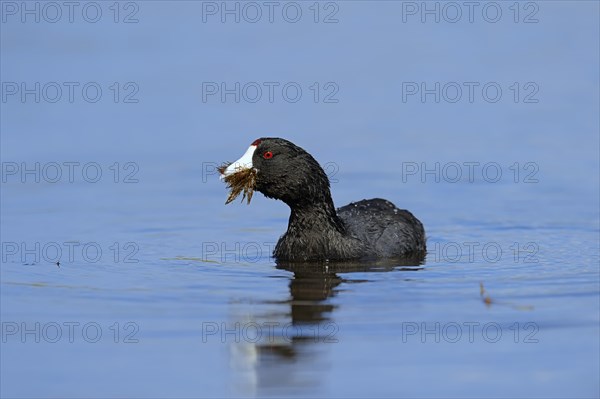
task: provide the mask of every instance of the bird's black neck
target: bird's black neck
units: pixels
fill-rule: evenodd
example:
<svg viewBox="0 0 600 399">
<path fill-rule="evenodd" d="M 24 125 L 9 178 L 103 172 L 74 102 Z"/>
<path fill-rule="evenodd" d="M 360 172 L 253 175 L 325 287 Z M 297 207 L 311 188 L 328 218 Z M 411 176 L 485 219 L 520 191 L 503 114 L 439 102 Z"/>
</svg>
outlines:
<svg viewBox="0 0 600 399">
<path fill-rule="evenodd" d="M 306 232 L 313 231 L 317 233 L 332 230 L 340 233 L 344 233 L 343 225 L 339 218 L 335 215 L 335 211 L 331 212 L 331 210 L 322 208 L 292 208 L 289 220 L 288 231 L 293 232 L 299 232 L 304 231 Z"/>
<path fill-rule="evenodd" d="M 291 213 L 287 231 L 280 239 L 274 251 L 274 256 L 279 260 L 304 261 L 311 261 L 337 259 L 346 259 L 358 257 L 363 245 L 359 240 L 348 235 L 345 225 L 336 213 L 333 203 L 329 197 L 329 201 L 291 206 Z"/>
<path fill-rule="evenodd" d="M 333 202 L 329 193 L 329 189 L 322 191 L 323 195 L 318 198 L 313 198 L 307 201 L 299 202 L 289 205 L 291 210 L 288 227 L 288 232 L 296 233 L 309 232 L 323 233 L 324 232 L 335 232 L 345 236 L 346 230 L 344 224 L 337 215 Z"/>
</svg>

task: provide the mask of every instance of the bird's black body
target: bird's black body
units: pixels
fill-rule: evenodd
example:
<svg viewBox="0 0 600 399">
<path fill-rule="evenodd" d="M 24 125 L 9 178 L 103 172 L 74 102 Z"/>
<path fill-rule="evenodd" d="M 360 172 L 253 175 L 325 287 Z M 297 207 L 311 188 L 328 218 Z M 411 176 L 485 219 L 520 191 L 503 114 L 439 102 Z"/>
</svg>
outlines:
<svg viewBox="0 0 600 399">
<path fill-rule="evenodd" d="M 408 211 L 396 208 L 391 202 L 381 199 L 364 200 L 350 204 L 336 210 L 331 197 L 329 180 L 317 161 L 303 149 L 288 141 L 280 138 L 260 138 L 252 144 L 257 146 L 252 156 L 252 167 L 257 171 L 255 189 L 270 198 L 282 200 L 290 207 L 291 213 L 287 230 L 277 243 L 273 255 L 277 260 L 300 261 L 348 260 L 366 258 L 399 257 L 410 257 L 426 253 L 425 234 L 422 223 Z"/>
<path fill-rule="evenodd" d="M 397 208 L 394 204 L 387 200 L 376 198 L 377 199 L 364 200 L 350 204 L 338 209 L 337 213 L 346 226 L 350 234 L 357 237 L 375 251 L 377 257 L 394 257 L 418 254 L 426 250 L 424 229 L 420 221 L 409 211 Z"/>
</svg>

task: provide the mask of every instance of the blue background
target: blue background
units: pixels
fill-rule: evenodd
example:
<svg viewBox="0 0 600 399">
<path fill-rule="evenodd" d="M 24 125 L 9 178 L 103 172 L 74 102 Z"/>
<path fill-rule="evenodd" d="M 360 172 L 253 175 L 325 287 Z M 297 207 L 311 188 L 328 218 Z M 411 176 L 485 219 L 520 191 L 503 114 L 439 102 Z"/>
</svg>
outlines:
<svg viewBox="0 0 600 399">
<path fill-rule="evenodd" d="M 65 5 L 58 19 L 46 2 L 2 2 L 1 51 L 2 266 L 1 271 L 2 397 L 99 397 L 103 396 L 198 397 L 267 395 L 468 397 L 473 396 L 598 397 L 599 371 L 599 7 L 596 1 L 478 2 L 471 20 L 463 3 L 431 2 L 358 1 L 277 3 L 271 22 L 265 4 L 257 2 L 263 16 L 253 24 L 254 11 L 244 2 L 157 1 L 77 3 L 71 23 Z M 214 169 L 220 163 L 237 159 L 254 139 L 264 136 L 284 137 L 307 149 L 329 172 L 336 206 L 364 198 L 385 197 L 421 218 L 428 234 L 429 256 L 419 272 L 394 268 L 388 273 L 339 273 L 340 285 L 329 286 L 329 275 L 317 277 L 312 290 L 327 292 L 321 298 L 297 298 L 290 288 L 300 277 L 275 267 L 268 250 L 285 230 L 289 211 L 285 205 L 257 194 L 251 204 L 223 205 L 227 194 Z M 293 312 L 304 307 L 318 311 L 307 326 L 335 325 L 337 342 L 282 340 L 266 345 L 230 335 L 205 337 L 207 323 L 297 323 Z M 93 242 L 103 250 L 100 260 L 93 263 L 78 250 L 72 260 L 63 252 L 59 269 L 47 257 L 13 253 L 12 242 L 28 246 Z M 425 334 L 421 324 L 447 326 L 451 323 L 498 323 L 503 337 L 493 344 L 479 334 L 471 342 L 465 334 L 455 343 Z M 99 323 L 104 338 L 92 344 L 79 334 L 69 343 L 64 322 Z M 53 344 L 42 333 L 22 336 L 23 325 L 58 323 L 64 335 Z M 137 325 L 136 343 L 114 342 L 112 326 Z M 498 245 L 503 251 L 496 261 L 479 250 L 466 254 L 465 243 Z M 229 88 L 250 84 L 247 92 L 223 97 L 204 91 L 223 83 Z M 52 161 L 61 165 L 62 177 L 53 184 L 41 170 Z M 91 82 L 103 90 L 97 102 L 87 101 L 80 88 Z M 303 90 L 297 102 L 287 101 L 280 89 L 289 82 Z M 406 87 L 435 87 L 439 83 L 439 95 L 408 95 Z M 491 83 L 503 91 L 495 103 L 484 97 L 480 88 Z M 534 264 L 513 255 L 515 242 L 520 249 L 532 244 Z M 95 184 L 80 168 L 93 161 L 103 175 Z M 503 173 L 495 183 L 481 168 L 491 162 Z M 526 323 L 537 327 L 536 342 L 523 343 Z M 32 89 L 40 82 L 39 103 L 33 94 L 21 96 L 21 83 Z M 441 170 L 455 163 L 462 166 L 459 180 Z M 133 243 L 135 264 L 123 261 L 127 243 Z M 465 162 L 479 162 L 474 179 L 467 178 Z M 487 307 L 479 294 L 481 282 L 494 301 Z M 63 82 L 78 83 L 71 103 Z M 72 183 L 64 162 L 79 163 Z M 469 101 L 464 82 L 476 82 L 473 101 Z M 64 89 L 56 102 L 49 85 L 53 81 Z M 260 101 L 251 102 L 256 84 L 264 89 Z M 270 102 L 264 81 L 278 85 Z M 464 89 L 460 100 L 451 102 L 456 85 Z M 39 176 L 22 172 L 40 163 Z M 441 249 L 462 248 L 456 259 Z M 414 324 L 420 329 L 415 336 L 402 336 Z M 298 7 L 302 13 L 297 22 L 288 22 Z M 222 14 L 223 6 L 239 10 L 239 14 Z M 439 9 L 438 20 L 422 8 Z M 514 342 L 514 322 L 523 334 Z M 451 23 L 457 3 L 462 16 Z M 319 101 L 314 100 L 314 83 L 319 83 Z M 24 4 L 39 14 L 23 14 Z M 87 21 L 100 9 L 97 23 Z M 114 257 L 113 243 L 123 252 Z"/>
</svg>

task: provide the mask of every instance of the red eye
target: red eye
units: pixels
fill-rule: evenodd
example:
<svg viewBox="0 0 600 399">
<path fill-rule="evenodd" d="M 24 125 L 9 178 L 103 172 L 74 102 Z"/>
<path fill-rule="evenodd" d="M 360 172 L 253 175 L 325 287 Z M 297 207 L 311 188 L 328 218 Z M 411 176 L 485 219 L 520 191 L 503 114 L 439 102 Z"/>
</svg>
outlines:
<svg viewBox="0 0 600 399">
<path fill-rule="evenodd" d="M 264 153 L 263 156 L 264 159 L 271 159 L 273 157 L 273 153 L 270 151 L 268 151 Z"/>
</svg>

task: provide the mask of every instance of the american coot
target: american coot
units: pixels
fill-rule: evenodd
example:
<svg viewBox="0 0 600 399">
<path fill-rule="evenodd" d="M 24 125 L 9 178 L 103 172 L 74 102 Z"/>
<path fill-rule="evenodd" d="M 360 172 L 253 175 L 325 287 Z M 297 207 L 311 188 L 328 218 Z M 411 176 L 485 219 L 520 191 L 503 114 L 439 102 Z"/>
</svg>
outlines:
<svg viewBox="0 0 600 399">
<path fill-rule="evenodd" d="M 377 198 L 352 203 L 336 210 L 331 197 L 328 177 L 315 159 L 306 151 L 287 140 L 279 138 L 261 138 L 254 141 L 244 155 L 237 161 L 219 168 L 221 176 L 232 190 L 227 204 L 243 191 L 249 202 L 255 189 L 267 197 L 282 200 L 292 209 L 287 231 L 279 240 L 272 255 L 279 261 L 330 261 L 366 258 L 401 257 L 412 257 L 424 254 L 426 249 L 424 229 L 421 222 L 408 211 L 399 209 L 389 201 Z"/>
</svg>

